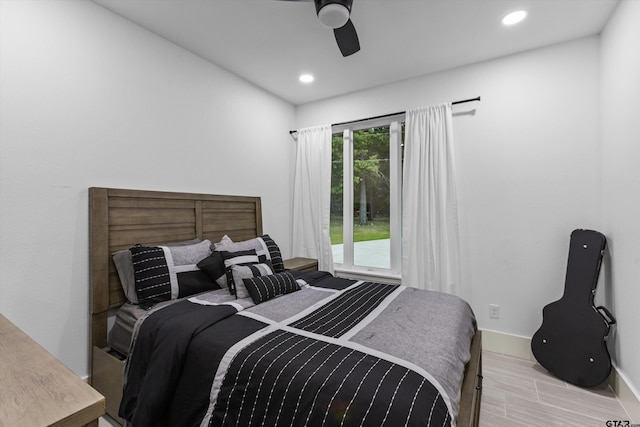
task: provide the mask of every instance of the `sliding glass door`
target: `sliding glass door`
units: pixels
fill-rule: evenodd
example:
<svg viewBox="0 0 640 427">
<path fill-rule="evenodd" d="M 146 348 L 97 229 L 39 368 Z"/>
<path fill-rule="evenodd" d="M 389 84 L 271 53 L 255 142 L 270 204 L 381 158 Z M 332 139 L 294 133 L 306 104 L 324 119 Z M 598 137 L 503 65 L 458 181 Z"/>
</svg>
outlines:
<svg viewBox="0 0 640 427">
<path fill-rule="evenodd" d="M 401 229 L 400 218 L 402 143 L 402 115 L 381 120 L 362 122 L 348 127 L 334 128 L 332 144 L 331 233 L 331 239 L 336 267 L 344 270 L 369 271 L 397 274 L 400 269 L 400 235 Z"/>
</svg>

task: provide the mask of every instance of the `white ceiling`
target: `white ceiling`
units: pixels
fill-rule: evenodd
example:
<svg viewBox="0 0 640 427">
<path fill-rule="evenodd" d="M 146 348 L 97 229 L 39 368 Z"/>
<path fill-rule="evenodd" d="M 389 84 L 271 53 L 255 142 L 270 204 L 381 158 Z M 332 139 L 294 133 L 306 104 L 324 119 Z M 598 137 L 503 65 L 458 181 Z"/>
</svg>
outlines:
<svg viewBox="0 0 640 427">
<path fill-rule="evenodd" d="M 355 0 L 351 17 L 359 36 L 361 51 L 347 58 L 341 56 L 331 30 L 323 27 L 317 19 L 313 3 L 269 0 L 92 0 L 118 14 L 266 90 L 296 105 L 490 59 L 599 33 L 619 0 Z M 500 22 L 505 13 L 524 8 L 528 13 L 527 19 L 515 27 L 503 27 Z M 312 73 L 316 79 L 312 84 L 304 85 L 297 80 L 302 72 Z"/>
</svg>

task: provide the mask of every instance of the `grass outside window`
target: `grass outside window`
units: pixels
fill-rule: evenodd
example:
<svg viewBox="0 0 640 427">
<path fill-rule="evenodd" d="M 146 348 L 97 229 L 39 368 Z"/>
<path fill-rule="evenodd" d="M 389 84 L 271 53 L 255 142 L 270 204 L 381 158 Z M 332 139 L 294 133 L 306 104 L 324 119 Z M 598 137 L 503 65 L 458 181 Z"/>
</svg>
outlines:
<svg viewBox="0 0 640 427">
<path fill-rule="evenodd" d="M 354 224 L 354 242 L 361 242 L 365 241 L 389 239 L 390 237 L 390 225 L 388 217 L 377 217 L 370 221 L 364 225 Z M 343 217 L 334 215 L 332 215 L 330 223 L 330 229 L 331 245 L 343 244 Z"/>
</svg>

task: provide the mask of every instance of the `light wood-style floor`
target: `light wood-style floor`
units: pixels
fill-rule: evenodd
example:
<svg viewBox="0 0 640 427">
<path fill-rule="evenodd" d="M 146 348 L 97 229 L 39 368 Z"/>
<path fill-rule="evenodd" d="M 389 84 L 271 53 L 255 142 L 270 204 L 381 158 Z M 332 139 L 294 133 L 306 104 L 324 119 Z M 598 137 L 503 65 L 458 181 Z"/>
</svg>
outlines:
<svg viewBox="0 0 640 427">
<path fill-rule="evenodd" d="M 480 423 L 481 427 L 540 427 L 557 426 L 604 427 L 607 420 L 631 420 L 613 392 L 606 384 L 589 390 L 574 386 L 556 378 L 534 361 L 525 360 L 483 351 L 483 385 Z"/>
<path fill-rule="evenodd" d="M 480 427 L 545 427 L 554 426 L 605 427 L 607 420 L 630 420 L 628 416 L 611 389 L 607 386 L 590 389 L 583 389 L 569 384 L 554 377 L 535 362 L 483 351 L 483 386 L 480 422 Z M 100 418 L 100 427 L 119 426 L 114 421 Z"/>
</svg>

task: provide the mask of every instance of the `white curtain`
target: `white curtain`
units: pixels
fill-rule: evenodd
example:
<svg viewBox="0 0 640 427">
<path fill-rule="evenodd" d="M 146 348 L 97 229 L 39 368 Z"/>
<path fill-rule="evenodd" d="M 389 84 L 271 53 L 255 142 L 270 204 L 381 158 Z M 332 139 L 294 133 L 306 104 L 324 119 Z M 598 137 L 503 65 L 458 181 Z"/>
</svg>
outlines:
<svg viewBox="0 0 640 427">
<path fill-rule="evenodd" d="M 405 144 L 403 174 L 402 279 L 403 284 L 418 288 L 442 291 L 457 295 L 461 293 L 457 204 L 454 165 L 451 103 L 407 111 L 405 129 Z"/>
<path fill-rule="evenodd" d="M 296 159 L 294 175 L 292 230 L 292 252 L 294 256 L 318 259 L 319 269 L 333 273 L 333 258 L 329 232 L 330 222 L 331 151 L 332 136 L 331 125 L 325 125 L 297 130 Z"/>
</svg>

